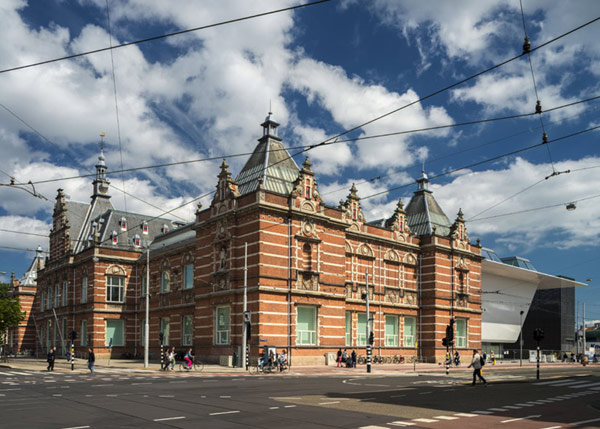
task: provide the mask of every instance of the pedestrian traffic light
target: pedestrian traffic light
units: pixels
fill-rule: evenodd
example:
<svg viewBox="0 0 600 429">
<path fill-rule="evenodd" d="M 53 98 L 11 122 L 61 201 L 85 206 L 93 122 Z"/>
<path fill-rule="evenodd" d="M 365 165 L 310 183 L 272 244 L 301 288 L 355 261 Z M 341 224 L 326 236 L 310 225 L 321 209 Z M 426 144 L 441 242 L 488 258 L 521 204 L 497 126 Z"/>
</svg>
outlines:
<svg viewBox="0 0 600 429">
<path fill-rule="evenodd" d="M 162 344 L 164 339 L 164 335 L 163 332 L 160 332 L 159 335 L 159 339 L 161 344 Z"/>
<path fill-rule="evenodd" d="M 369 344 L 372 345 L 374 344 L 374 334 L 372 330 L 369 335 Z"/>
<path fill-rule="evenodd" d="M 251 326 L 252 326 L 250 322 L 246 322 L 246 340 L 249 341 L 250 341 L 251 337 Z"/>
<path fill-rule="evenodd" d="M 534 330 L 533 334 L 534 340 L 539 342 L 540 341 L 544 338 L 544 332 L 542 329 L 538 328 Z"/>
<path fill-rule="evenodd" d="M 447 325 L 446 330 L 446 338 L 449 344 L 452 344 L 454 335 L 454 328 L 453 330 L 454 319 L 451 319 L 449 325 Z"/>
<path fill-rule="evenodd" d="M 78 335 L 76 331 L 74 330 L 72 332 L 71 330 L 70 336 L 73 343 L 78 337 Z"/>
<path fill-rule="evenodd" d="M 443 346 L 448 347 L 449 345 L 448 340 L 445 336 L 442 340 L 442 342 Z"/>
</svg>

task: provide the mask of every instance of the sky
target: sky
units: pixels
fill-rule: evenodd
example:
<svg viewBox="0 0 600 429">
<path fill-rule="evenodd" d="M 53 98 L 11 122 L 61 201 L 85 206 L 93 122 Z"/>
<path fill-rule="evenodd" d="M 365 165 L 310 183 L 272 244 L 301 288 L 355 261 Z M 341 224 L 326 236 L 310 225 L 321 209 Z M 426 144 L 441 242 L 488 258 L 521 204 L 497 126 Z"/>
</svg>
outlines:
<svg viewBox="0 0 600 429">
<path fill-rule="evenodd" d="M 300 0 L 229 0 L 170 2 L 159 0 L 108 0 L 102 0 L 0 1 L 0 185 L 34 182 L 35 192 L 48 200 L 31 196 L 32 186 L 0 186 L 0 271 L 23 276 L 39 244 L 46 250 L 57 188 L 62 188 L 72 201 L 90 202 L 91 177 L 76 177 L 94 172 L 102 131 L 113 205 L 119 209 L 155 216 L 200 197 L 205 208 L 211 202 L 222 157 L 226 159 L 235 178 L 262 133 L 260 125 L 270 109 L 280 125 L 279 132 L 298 165 L 309 155 L 321 194 L 328 204 L 337 205 L 355 182 L 368 221 L 391 216 L 400 197 L 406 205 L 416 189 L 415 181 L 425 170 L 436 199 L 452 221 L 462 208 L 470 237 L 503 256 L 520 256 L 530 259 L 540 272 L 568 276 L 590 285 L 577 290 L 577 302 L 586 302 L 586 319 L 600 319 L 600 130 L 579 133 L 599 126 L 600 99 L 564 106 L 600 95 L 600 21 L 590 24 L 536 50 L 457 85 L 465 79 L 521 54 L 526 29 L 532 49 L 600 16 L 598 1 L 523 0 L 523 17 L 518 0 L 493 1 L 337 0 L 21 70 L 2 70 L 301 4 Z M 115 170 L 206 158 L 213 160 L 119 174 Z M 174 220 L 192 221 L 196 202 L 169 213 Z M 352 129 L 334 143 L 303 152 L 293 147 L 317 144 Z M 543 114 L 489 122 L 481 120 L 533 113 L 539 99 Z M 542 142 L 544 131 L 550 143 L 507 156 L 501 156 Z M 398 132 L 466 123 L 472 124 L 411 133 Z M 576 210 L 566 210 L 567 203 L 575 203 Z"/>
</svg>

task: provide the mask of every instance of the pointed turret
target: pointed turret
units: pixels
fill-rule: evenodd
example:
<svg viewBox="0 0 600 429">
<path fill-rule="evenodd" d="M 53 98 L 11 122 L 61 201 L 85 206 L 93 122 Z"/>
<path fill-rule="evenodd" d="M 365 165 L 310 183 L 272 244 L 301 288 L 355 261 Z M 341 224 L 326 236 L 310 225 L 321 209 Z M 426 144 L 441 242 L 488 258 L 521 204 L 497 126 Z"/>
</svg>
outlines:
<svg viewBox="0 0 600 429">
<path fill-rule="evenodd" d="M 433 192 L 429 188 L 429 178 L 423 170 L 420 177 L 417 181 L 417 190 L 406 208 L 406 212 L 408 224 L 412 233 L 418 236 L 429 235 L 434 235 L 447 236 L 450 232 L 450 228 L 452 224 L 433 196 Z"/>
<path fill-rule="evenodd" d="M 104 133 L 100 133 L 101 141 L 100 145 L 101 145 L 100 153 L 97 164 L 95 166 L 96 170 L 96 174 L 95 179 L 93 182 L 93 192 L 92 199 L 99 198 L 110 198 L 110 195 L 108 193 L 110 183 L 106 175 L 107 168 L 103 151 L 103 143 Z"/>
</svg>

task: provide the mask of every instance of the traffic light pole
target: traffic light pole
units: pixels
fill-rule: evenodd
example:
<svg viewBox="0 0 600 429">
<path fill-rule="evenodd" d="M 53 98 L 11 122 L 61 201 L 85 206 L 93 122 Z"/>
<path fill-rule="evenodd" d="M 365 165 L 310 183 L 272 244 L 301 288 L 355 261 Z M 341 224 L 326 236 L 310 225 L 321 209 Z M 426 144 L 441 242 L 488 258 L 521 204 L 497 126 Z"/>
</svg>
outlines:
<svg viewBox="0 0 600 429">
<path fill-rule="evenodd" d="M 449 362 L 450 361 L 449 356 L 449 346 L 447 342 L 446 349 L 446 375 L 449 375 L 449 371 L 450 367 Z"/>
<path fill-rule="evenodd" d="M 539 343 L 538 341 L 537 350 L 537 362 L 536 379 L 539 380 L 540 378 L 540 350 Z"/>
<path fill-rule="evenodd" d="M 242 330 L 243 328 L 242 337 L 242 347 L 240 359 L 240 366 L 248 370 L 249 362 L 249 345 L 247 339 L 247 331 L 248 327 L 245 319 L 245 315 L 247 311 L 247 274 L 248 270 L 247 261 L 247 255 L 248 247 L 246 242 L 244 246 L 244 268 L 243 301 L 243 319 Z"/>
<path fill-rule="evenodd" d="M 367 373 L 371 373 L 372 351 L 372 347 L 370 343 L 370 320 L 369 297 L 369 272 L 367 268 L 365 275 L 366 275 L 366 336 L 366 347 L 367 369 Z"/>
</svg>

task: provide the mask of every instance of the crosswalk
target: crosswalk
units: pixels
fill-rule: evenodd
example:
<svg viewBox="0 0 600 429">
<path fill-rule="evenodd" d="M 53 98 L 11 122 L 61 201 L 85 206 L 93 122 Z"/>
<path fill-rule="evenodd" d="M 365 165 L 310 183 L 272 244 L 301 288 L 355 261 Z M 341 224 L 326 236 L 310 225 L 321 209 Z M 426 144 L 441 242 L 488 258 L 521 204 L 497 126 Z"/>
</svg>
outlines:
<svg viewBox="0 0 600 429">
<path fill-rule="evenodd" d="M 29 370 L 0 370 L 0 378 L 4 377 L 25 376 L 37 376 L 41 375 L 48 376 L 56 376 L 60 377 L 64 376 L 81 375 L 84 370 L 83 368 L 79 368 L 74 371 L 62 372 L 52 371 L 54 372 Z M 149 372 L 145 371 L 141 371 L 113 368 L 94 368 L 95 373 L 104 374 L 113 374 L 117 375 L 134 374 L 138 375 Z M 89 370 L 85 369 L 86 373 L 89 374 Z"/>
<path fill-rule="evenodd" d="M 591 381 L 591 379 L 572 379 L 563 379 L 555 380 L 533 383 L 533 385 L 553 387 L 567 387 L 573 389 L 581 389 L 596 390 L 600 390 L 600 381 Z"/>
</svg>

